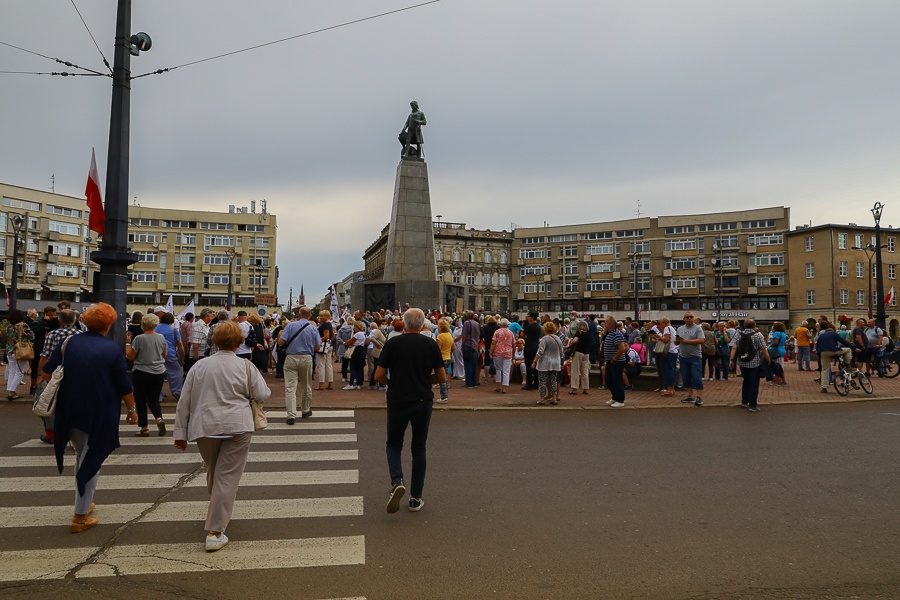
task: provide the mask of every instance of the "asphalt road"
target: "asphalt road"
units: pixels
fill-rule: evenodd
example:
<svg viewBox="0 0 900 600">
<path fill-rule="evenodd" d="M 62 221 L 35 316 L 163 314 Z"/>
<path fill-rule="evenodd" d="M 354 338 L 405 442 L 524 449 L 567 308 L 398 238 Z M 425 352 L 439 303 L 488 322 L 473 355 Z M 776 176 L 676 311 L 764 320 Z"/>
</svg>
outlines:
<svg viewBox="0 0 900 600">
<path fill-rule="evenodd" d="M 165 462 L 177 453 L 167 445 L 123 446 L 126 463 L 104 467 L 101 482 L 116 475 L 173 478 L 181 484 L 98 491 L 100 527 L 78 535 L 68 534 L 67 520 L 30 524 L 7 513 L 0 535 L 6 580 L 0 582 L 0 598 L 29 599 L 60 593 L 69 598 L 275 598 L 310 599 L 652 598 L 657 599 L 900 598 L 900 483 L 897 453 L 900 437 L 900 400 L 836 405 L 780 406 L 752 415 L 738 408 L 638 411 L 437 411 L 432 421 L 424 511 L 387 515 L 384 508 L 389 482 L 384 457 L 384 411 L 358 409 L 352 417 L 311 419 L 340 424 L 335 430 L 267 431 L 264 435 L 356 434 L 355 441 L 255 444 L 250 451 L 276 460 L 248 465 L 258 485 L 242 487 L 238 501 L 284 500 L 287 507 L 324 507 L 322 516 L 274 516 L 250 510 L 228 528 L 234 544 L 216 554 L 216 571 L 190 572 L 206 556 L 201 547 L 203 520 L 161 516 L 153 523 L 154 512 L 205 500 L 205 489 L 183 484 L 197 464 Z M 0 405 L 0 459 L 47 456 L 48 467 L 2 466 L 0 473 L 0 510 L 71 505 L 71 490 L 24 492 L 22 478 L 54 475 L 48 448 L 12 448 L 38 435 L 37 421 L 24 405 Z M 23 557 L 48 548 L 48 564 L 68 550 L 98 550 L 102 545 L 144 564 L 157 554 L 162 565 L 156 574 L 116 576 L 98 564 L 56 581 L 24 581 L 7 574 Z M 343 559 L 340 547 L 281 546 L 279 541 L 311 538 L 364 546 L 361 564 L 273 568 L 305 552 L 322 565 Z M 358 484 L 280 485 L 285 473 L 358 470 Z M 281 452 L 358 451 L 358 460 L 290 461 Z M 147 517 L 126 526 L 103 521 L 113 505 L 144 507 Z M 194 553 L 189 560 L 164 554 L 182 545 Z M 240 542 L 258 543 L 252 551 Z"/>
</svg>

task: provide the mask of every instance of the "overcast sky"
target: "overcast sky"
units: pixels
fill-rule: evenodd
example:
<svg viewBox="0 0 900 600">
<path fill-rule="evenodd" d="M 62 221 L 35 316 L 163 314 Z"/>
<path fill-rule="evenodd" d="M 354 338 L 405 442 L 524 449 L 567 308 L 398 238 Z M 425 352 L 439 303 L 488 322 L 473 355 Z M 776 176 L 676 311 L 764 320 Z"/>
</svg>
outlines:
<svg viewBox="0 0 900 600">
<path fill-rule="evenodd" d="M 635 216 L 639 199 L 642 217 L 784 205 L 791 207 L 793 224 L 835 222 L 870 224 L 874 201 L 886 203 L 884 223 L 900 225 L 900 34 L 900 2 L 706 1 L 659 2 L 588 0 L 446 0 L 420 8 L 132 82 L 131 193 L 142 206 L 197 208 L 222 211 L 264 198 L 279 224 L 280 298 L 305 284 L 308 301 L 323 296 L 329 284 L 362 267 L 361 253 L 389 220 L 400 131 L 414 98 L 429 120 L 424 132 L 434 214 L 474 227 L 494 229 L 623 219 Z M 55 174 L 57 193 L 82 196 L 92 147 L 96 148 L 101 180 L 105 180 L 110 98 L 110 79 L 0 74 L 0 182 L 46 190 Z M 131 61 L 134 75 L 416 4 L 415 0 L 260 1 L 138 0 L 134 3 L 132 32 L 148 31 L 154 48 Z M 102 60 L 69 0 L 7 0 L 0 5 L 0 41 L 103 71 Z M 116 0 L 75 0 L 104 53 L 112 61 Z M 0 70 L 60 71 L 64 66 L 0 45 Z"/>
</svg>

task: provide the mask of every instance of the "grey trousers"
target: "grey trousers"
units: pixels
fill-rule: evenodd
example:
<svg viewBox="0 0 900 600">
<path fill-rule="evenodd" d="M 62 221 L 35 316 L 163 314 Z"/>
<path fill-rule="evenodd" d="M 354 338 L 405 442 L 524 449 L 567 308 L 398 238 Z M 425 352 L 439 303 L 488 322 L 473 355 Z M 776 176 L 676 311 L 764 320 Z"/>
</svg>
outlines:
<svg viewBox="0 0 900 600">
<path fill-rule="evenodd" d="M 224 532 L 230 521 L 241 477 L 244 471 L 253 433 L 245 433 L 229 438 L 200 438 L 196 440 L 198 448 L 207 470 L 207 486 L 210 499 L 205 527 L 206 531 Z"/>
<path fill-rule="evenodd" d="M 77 489 L 77 482 L 76 485 L 76 494 L 74 510 L 75 514 L 85 515 L 89 512 L 99 477 L 99 470 L 96 475 L 86 483 L 84 495 L 79 495 Z M 76 452 L 76 473 L 80 468 L 89 448 L 89 441 L 88 434 L 78 429 L 69 429 L 69 436 Z"/>
</svg>

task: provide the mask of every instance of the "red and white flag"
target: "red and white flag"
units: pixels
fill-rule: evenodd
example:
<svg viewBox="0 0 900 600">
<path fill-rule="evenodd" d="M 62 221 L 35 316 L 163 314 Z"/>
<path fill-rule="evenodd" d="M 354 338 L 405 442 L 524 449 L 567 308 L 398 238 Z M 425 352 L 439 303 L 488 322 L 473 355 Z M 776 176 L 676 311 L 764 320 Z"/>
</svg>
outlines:
<svg viewBox="0 0 900 600">
<path fill-rule="evenodd" d="M 885 296 L 884 304 L 887 305 L 891 305 L 894 301 L 895 297 L 895 293 L 893 285 L 889 291 L 886 297 Z"/>
<path fill-rule="evenodd" d="M 87 205 L 90 211 L 89 222 L 89 229 L 103 235 L 105 231 L 105 213 L 101 196 L 98 171 L 97 169 L 94 149 L 92 149 L 92 156 L 89 174 L 85 192 L 87 201 Z"/>
</svg>

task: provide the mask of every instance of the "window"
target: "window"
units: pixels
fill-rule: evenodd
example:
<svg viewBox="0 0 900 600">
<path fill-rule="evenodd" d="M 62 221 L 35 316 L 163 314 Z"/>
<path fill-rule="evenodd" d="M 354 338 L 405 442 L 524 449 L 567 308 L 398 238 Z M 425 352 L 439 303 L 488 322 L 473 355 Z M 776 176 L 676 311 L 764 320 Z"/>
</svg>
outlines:
<svg viewBox="0 0 900 600">
<path fill-rule="evenodd" d="M 609 280 L 610 281 L 587 281 L 585 290 L 589 291 L 612 291 L 615 289 L 613 281 Z"/>
<path fill-rule="evenodd" d="M 842 277 L 847 277 L 848 275 L 848 265 L 847 261 L 840 261 L 839 266 L 839 276 Z"/>
<path fill-rule="evenodd" d="M 600 263 L 594 263 L 587 265 L 586 270 L 588 277 L 592 274 L 597 273 L 610 273 L 615 272 L 616 268 L 616 263 L 612 262 L 604 262 Z"/>
<path fill-rule="evenodd" d="M 460 253 L 459 249 L 454 249 L 453 254 L 453 260 L 457 262 L 460 261 L 461 257 L 461 253 Z"/>
<path fill-rule="evenodd" d="M 444 273 L 442 270 L 438 270 L 437 273 L 437 277 L 439 282 L 443 282 L 444 280 Z"/>
<path fill-rule="evenodd" d="M 863 290 L 858 290 L 857 293 L 857 305 L 860 306 L 864 306 L 866 303 L 866 292 Z"/>
<path fill-rule="evenodd" d="M 47 204 L 44 210 L 49 214 L 53 214 L 57 215 L 70 217 L 75 218 L 81 218 L 81 210 L 68 208 L 51 205 Z"/>
<path fill-rule="evenodd" d="M 180 254 L 175 254 L 175 260 L 174 264 L 186 264 L 191 265 L 196 264 L 196 254 L 186 254 L 182 253 Z"/>
<path fill-rule="evenodd" d="M 0 232 L 6 232 L 7 230 L 7 222 L 8 218 L 7 213 L 3 212 L 0 212 Z"/>
<path fill-rule="evenodd" d="M 715 238 L 714 244 L 719 246 L 721 248 L 738 248 L 738 238 L 735 234 L 731 236 L 719 236 Z"/>
<path fill-rule="evenodd" d="M 665 269 L 670 270 L 693 270 L 697 268 L 697 260 L 693 258 L 678 258 L 676 259 L 666 259 L 665 265 Z"/>
<path fill-rule="evenodd" d="M 483 285 L 486 286 L 491 286 L 492 284 L 492 275 L 489 273 L 484 273 L 483 276 Z"/>
<path fill-rule="evenodd" d="M 845 250 L 847 249 L 847 244 L 848 234 L 844 233 L 838 233 L 837 237 L 838 241 L 838 249 Z"/>
<path fill-rule="evenodd" d="M 62 222 L 51 220 L 49 222 L 49 230 L 57 232 L 61 234 L 68 235 L 81 236 L 81 226 L 77 224 Z"/>
<path fill-rule="evenodd" d="M 229 277 L 227 274 L 204 274 L 204 287 L 207 288 L 211 285 L 228 285 L 228 281 Z"/>
<path fill-rule="evenodd" d="M 586 247 L 586 254 L 591 256 L 596 255 L 606 255 L 614 253 L 614 244 L 591 244 Z"/>
<path fill-rule="evenodd" d="M 888 273 L 889 279 L 896 279 L 896 266 L 895 264 L 891 264 L 889 265 L 888 266 Z"/>
<path fill-rule="evenodd" d="M 577 250 L 578 250 L 577 246 L 566 246 L 562 248 L 562 253 L 561 253 L 563 257 L 573 257 L 577 256 Z"/>
<path fill-rule="evenodd" d="M 545 266 L 541 265 L 534 265 L 532 266 L 526 266 L 520 267 L 520 280 L 524 280 L 526 277 L 538 275 L 543 275 L 546 271 Z"/>
<path fill-rule="evenodd" d="M 563 284 L 563 292 L 578 292 L 578 281 L 565 281 Z"/>
<path fill-rule="evenodd" d="M 545 237 L 527 237 L 522 239 L 522 245 L 539 244 L 543 244 Z"/>
<path fill-rule="evenodd" d="M 503 250 L 500 255 L 500 264 L 507 264 L 507 253 Z"/>
<path fill-rule="evenodd" d="M 209 250 L 210 247 L 218 246 L 221 247 L 234 247 L 234 236 L 206 235 L 205 238 L 205 250 Z"/>
<path fill-rule="evenodd" d="M 597 232 L 595 233 L 591 233 L 581 234 L 581 239 L 584 241 L 588 241 L 604 239 L 612 239 L 612 232 Z"/>
<path fill-rule="evenodd" d="M 855 242 L 854 246 L 858 248 L 862 248 L 863 246 L 863 235 L 861 234 L 855 234 L 854 238 Z"/>
<path fill-rule="evenodd" d="M 647 291 L 651 290 L 651 281 L 648 279 L 638 279 L 638 290 L 643 291 Z M 633 282 L 630 282 L 630 289 L 633 289 Z"/>
<path fill-rule="evenodd" d="M 201 222 L 199 224 L 199 229 L 204 230 L 234 230 L 234 225 L 225 223 Z"/>
<path fill-rule="evenodd" d="M 48 242 L 48 253 L 63 256 L 71 256 L 76 257 L 80 256 L 81 246 L 77 244 L 71 244 L 56 242 Z M 31 242 L 29 238 L 29 246 Z"/>
<path fill-rule="evenodd" d="M 542 249 L 520 249 L 519 254 L 519 259 L 526 259 L 545 258 L 545 251 Z"/>
<path fill-rule="evenodd" d="M 694 225 L 687 225 L 681 226 L 665 227 L 665 235 L 678 235 L 690 233 L 694 233 Z"/>
<path fill-rule="evenodd" d="M 190 234 L 176 233 L 175 244 L 188 245 L 196 245 L 196 234 Z"/>
<path fill-rule="evenodd" d="M 259 248 L 270 248 L 270 239 L 266 237 L 258 237 L 254 236 L 249 238 L 249 246 Z"/>
<path fill-rule="evenodd" d="M 719 231 L 736 230 L 738 225 L 734 222 L 730 223 L 704 224 L 699 225 L 697 229 L 701 232 L 710 232 Z"/>
<path fill-rule="evenodd" d="M 155 252 L 145 252 L 137 252 L 138 256 L 138 262 L 153 263 L 157 262 L 158 258 L 158 254 Z"/>
<path fill-rule="evenodd" d="M 697 289 L 697 277 L 682 277 L 680 278 L 670 278 L 666 280 L 666 289 L 671 289 L 675 290 L 680 289 Z"/>
<path fill-rule="evenodd" d="M 211 265 L 228 265 L 230 261 L 228 256 L 223 254 L 204 254 L 204 264 Z"/>
<path fill-rule="evenodd" d="M 461 282 L 460 275 L 458 271 L 453 271 L 452 274 L 452 282 L 458 284 Z"/>
<path fill-rule="evenodd" d="M 438 261 L 439 262 L 443 260 L 443 253 L 442 249 L 438 248 L 437 250 L 436 248 L 436 261 Z"/>
<path fill-rule="evenodd" d="M 753 220 L 749 221 L 745 221 L 741 223 L 742 229 L 752 229 L 771 228 L 775 228 L 775 220 Z"/>
<path fill-rule="evenodd" d="M 779 234 L 753 234 L 748 236 L 748 245 L 751 246 L 776 245 L 783 245 L 783 234 L 777 233 Z"/>
<path fill-rule="evenodd" d="M 665 245 L 665 250 L 669 251 L 692 250 L 697 249 L 697 239 L 676 239 L 674 240 L 666 240 Z"/>
<path fill-rule="evenodd" d="M 643 237 L 644 233 L 644 229 L 633 229 L 629 230 L 620 230 L 616 231 L 616 236 L 620 238 Z"/>
<path fill-rule="evenodd" d="M 810 306 L 815 306 L 816 303 L 815 298 L 815 290 L 807 290 L 806 295 L 807 301 L 807 305 Z"/>
<path fill-rule="evenodd" d="M 644 259 L 636 262 L 634 266 L 634 270 L 639 271 L 650 271 L 650 263 L 649 259 Z"/>
<path fill-rule="evenodd" d="M 145 233 L 128 233 L 128 241 L 136 243 L 157 243 L 157 235 L 152 233 Z"/>
<path fill-rule="evenodd" d="M 814 252 L 814 236 L 806 236 L 804 240 L 804 246 L 806 252 Z"/>
<path fill-rule="evenodd" d="M 738 255 L 721 255 L 721 268 L 738 268 Z M 716 257 L 712 260 L 718 260 L 720 257 Z M 716 263 L 712 263 L 714 267 Z"/>
<path fill-rule="evenodd" d="M 158 274 L 156 272 L 148 271 L 132 271 L 131 278 L 133 282 L 143 282 L 148 283 L 157 282 L 158 278 Z"/>
<path fill-rule="evenodd" d="M 468 254 L 468 262 L 475 262 L 475 255 L 474 251 L 469 251 Z"/>
<path fill-rule="evenodd" d="M 499 276 L 499 285 L 502 286 L 507 286 L 508 284 L 508 278 L 507 274 L 503 273 L 502 272 Z"/>
<path fill-rule="evenodd" d="M 785 257 L 784 253 L 770 253 L 768 254 L 764 253 L 762 254 L 752 255 L 750 259 L 750 264 L 754 266 L 760 266 L 783 265 L 785 264 Z"/>
<path fill-rule="evenodd" d="M 34 238 L 27 238 L 26 251 L 29 252 L 33 252 L 35 253 L 39 251 L 38 246 L 37 240 Z"/>
<path fill-rule="evenodd" d="M 262 232 L 265 230 L 265 226 L 260 224 L 248 224 L 246 225 L 242 224 L 238 224 L 237 229 L 238 231 L 255 232 Z"/>
<path fill-rule="evenodd" d="M 522 289 L 523 293 L 543 293 L 546 289 L 545 283 L 542 282 L 538 283 L 528 283 L 522 284 Z"/>
<path fill-rule="evenodd" d="M 159 222 L 157 219 L 141 218 L 130 218 L 130 224 L 137 227 L 159 227 Z"/>
<path fill-rule="evenodd" d="M 892 253 L 895 252 L 895 237 L 891 236 L 890 235 L 887 239 L 887 250 Z"/>
<path fill-rule="evenodd" d="M 814 263 L 806 263 L 805 268 L 806 278 L 811 279 L 815 277 L 815 267 Z"/>
<path fill-rule="evenodd" d="M 48 265 L 48 274 L 62 277 L 76 278 L 80 276 L 80 268 L 72 265 L 58 265 L 60 264 L 52 265 Z"/>
<path fill-rule="evenodd" d="M 761 287 L 777 287 L 784 286 L 784 282 L 785 278 L 783 274 L 777 274 L 773 275 L 768 274 L 764 275 L 750 276 L 750 286 Z"/>
<path fill-rule="evenodd" d="M 877 263 L 873 263 L 872 266 L 872 275 L 871 275 L 873 279 L 877 279 Z"/>
<path fill-rule="evenodd" d="M 165 252 L 161 253 L 160 254 L 160 269 L 165 269 L 167 265 L 167 255 Z"/>
<path fill-rule="evenodd" d="M 485 250 L 484 255 L 484 263 L 489 264 L 491 263 L 492 256 L 490 251 L 489 250 Z"/>
<path fill-rule="evenodd" d="M 161 227 L 168 228 L 178 228 L 180 229 L 189 228 L 191 229 L 196 228 L 196 222 L 182 220 L 176 221 L 168 221 L 165 220 L 161 221 Z"/>
<path fill-rule="evenodd" d="M 856 261 L 856 277 L 859 278 L 864 278 L 865 274 L 864 276 L 865 270 L 864 263 L 860 261 Z"/>
<path fill-rule="evenodd" d="M 476 274 L 471 272 L 469 272 L 468 274 L 467 272 L 466 280 L 468 285 L 475 285 L 476 278 Z"/>
<path fill-rule="evenodd" d="M 42 204 L 33 202 L 5 197 L 2 197 L 2 205 L 5 206 L 40 212 Z"/>
<path fill-rule="evenodd" d="M 650 253 L 650 242 L 644 241 L 646 242 L 635 242 L 631 243 L 631 253 Z"/>
<path fill-rule="evenodd" d="M 840 299 L 840 303 L 841 305 L 845 305 L 849 304 L 849 290 L 847 289 L 840 289 L 839 293 Z"/>
<path fill-rule="evenodd" d="M 728 276 L 720 276 L 720 288 L 739 288 L 739 276 L 730 275 Z"/>
<path fill-rule="evenodd" d="M 570 242 L 578 240 L 576 234 L 567 234 L 565 235 L 557 235 L 549 237 L 549 242 L 552 243 Z"/>
</svg>

